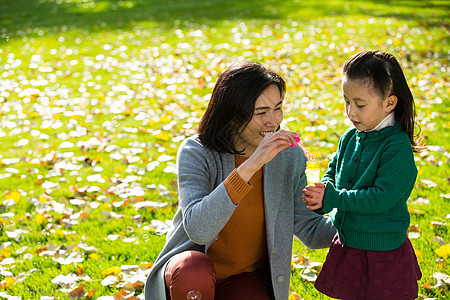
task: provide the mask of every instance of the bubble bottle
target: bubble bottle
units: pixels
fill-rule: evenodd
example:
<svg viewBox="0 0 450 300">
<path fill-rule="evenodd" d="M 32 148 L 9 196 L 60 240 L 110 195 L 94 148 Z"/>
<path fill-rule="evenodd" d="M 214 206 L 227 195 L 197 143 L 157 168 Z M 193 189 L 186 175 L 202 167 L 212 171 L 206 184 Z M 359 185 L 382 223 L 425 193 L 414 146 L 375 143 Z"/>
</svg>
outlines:
<svg viewBox="0 0 450 300">
<path fill-rule="evenodd" d="M 314 184 L 320 182 L 320 169 L 318 165 L 316 156 L 307 151 L 305 151 L 305 155 L 308 159 L 308 160 L 306 164 L 306 168 L 305 172 L 307 177 L 307 184 L 310 185 L 316 185 Z"/>
<path fill-rule="evenodd" d="M 187 300 L 201 300 L 202 298 L 202 296 L 200 292 L 196 290 L 192 290 L 188 292 L 187 296 Z"/>
<path fill-rule="evenodd" d="M 300 146 L 298 147 L 302 148 L 303 152 L 308 160 L 306 163 L 306 170 L 305 170 L 307 181 L 308 179 L 308 185 L 313 185 L 317 182 L 320 182 L 320 169 L 318 164 L 317 163 L 317 157 L 313 154 L 311 152 L 307 151 L 301 146 L 297 143 L 300 142 L 300 138 L 296 137 L 295 140 L 295 144 L 292 144 L 291 147 Z"/>
<path fill-rule="evenodd" d="M 320 182 L 320 169 L 317 162 L 317 157 L 313 154 L 308 151 L 306 151 L 303 147 L 298 144 L 300 140 L 300 138 L 296 137 L 295 140 L 296 143 L 292 144 L 291 147 L 295 147 L 296 145 L 302 149 L 304 153 L 308 160 L 306 164 L 306 168 L 305 172 L 307 177 L 307 184 L 310 185 L 316 185 L 314 184 Z"/>
</svg>

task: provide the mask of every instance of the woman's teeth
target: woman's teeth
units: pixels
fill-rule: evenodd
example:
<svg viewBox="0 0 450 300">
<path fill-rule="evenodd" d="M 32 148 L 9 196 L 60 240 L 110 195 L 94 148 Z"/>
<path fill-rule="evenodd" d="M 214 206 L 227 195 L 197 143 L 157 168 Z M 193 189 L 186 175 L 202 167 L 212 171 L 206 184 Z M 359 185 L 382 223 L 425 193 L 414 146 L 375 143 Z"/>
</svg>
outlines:
<svg viewBox="0 0 450 300">
<path fill-rule="evenodd" d="M 264 136 L 271 133 L 274 133 L 276 131 L 267 131 L 265 132 L 261 132 L 261 135 Z"/>
</svg>

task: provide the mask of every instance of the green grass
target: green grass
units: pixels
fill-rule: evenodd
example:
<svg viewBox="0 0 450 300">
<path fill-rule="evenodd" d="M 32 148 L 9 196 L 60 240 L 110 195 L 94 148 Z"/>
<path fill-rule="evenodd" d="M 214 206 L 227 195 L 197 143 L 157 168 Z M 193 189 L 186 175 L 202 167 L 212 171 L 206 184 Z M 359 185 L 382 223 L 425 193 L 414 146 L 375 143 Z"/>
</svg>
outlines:
<svg viewBox="0 0 450 300">
<path fill-rule="evenodd" d="M 156 234 L 151 221 L 171 219 L 177 207 L 176 175 L 173 171 L 177 149 L 182 139 L 193 134 L 218 76 L 231 62 L 244 59 L 259 61 L 283 75 L 288 84 L 283 127 L 303 134 L 301 144 L 317 156 L 323 173 L 340 137 L 347 127 L 340 87 L 341 67 L 350 55 L 364 49 L 380 49 L 392 53 L 400 60 L 416 101 L 418 118 L 429 152 L 416 156 L 419 175 L 410 201 L 412 224 L 417 225 L 420 235 L 412 240 L 419 257 L 424 278 L 419 282 L 421 298 L 445 299 L 448 295 L 435 288 L 434 272 L 449 274 L 448 258 L 437 255 L 436 234 L 448 245 L 448 200 L 450 195 L 448 70 L 449 48 L 449 1 L 296 1 L 178 0 L 160 1 L 24 0 L 10 1 L 0 0 L 0 202 L 0 220 L 3 226 L 0 238 L 0 292 L 26 299 L 40 299 L 43 295 L 66 300 L 71 289 L 84 285 L 84 292 L 95 290 L 92 297 L 113 296 L 121 290 L 126 282 L 134 283 L 138 280 L 125 271 L 115 274 L 119 283 L 107 286 L 101 285 L 109 268 L 130 265 L 141 265 L 131 273 L 143 278 L 164 244 L 165 236 Z M 291 291 L 304 299 L 327 299 L 302 277 L 303 269 L 292 267 Z M 293 251 L 313 262 L 324 262 L 326 250 L 308 250 L 296 240 Z M 91 279 L 82 276 L 72 287 L 50 282 L 58 276 L 82 271 Z M 145 201 L 168 204 L 162 207 L 135 207 Z M 134 296 L 143 296 L 138 287 Z M 312 273 L 317 273 L 317 267 L 311 266 Z M 438 226 L 431 222 L 445 223 Z"/>
</svg>

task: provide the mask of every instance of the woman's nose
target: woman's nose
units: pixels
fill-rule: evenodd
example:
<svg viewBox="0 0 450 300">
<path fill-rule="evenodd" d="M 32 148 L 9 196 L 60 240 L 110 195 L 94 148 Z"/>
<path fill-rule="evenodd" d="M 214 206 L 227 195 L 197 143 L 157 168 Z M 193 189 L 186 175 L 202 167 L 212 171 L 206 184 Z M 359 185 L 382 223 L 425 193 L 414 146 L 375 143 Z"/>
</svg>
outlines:
<svg viewBox="0 0 450 300">
<path fill-rule="evenodd" d="M 277 125 L 277 121 L 275 115 L 272 113 L 267 113 L 265 121 L 265 125 L 268 126 L 272 126 Z"/>
</svg>

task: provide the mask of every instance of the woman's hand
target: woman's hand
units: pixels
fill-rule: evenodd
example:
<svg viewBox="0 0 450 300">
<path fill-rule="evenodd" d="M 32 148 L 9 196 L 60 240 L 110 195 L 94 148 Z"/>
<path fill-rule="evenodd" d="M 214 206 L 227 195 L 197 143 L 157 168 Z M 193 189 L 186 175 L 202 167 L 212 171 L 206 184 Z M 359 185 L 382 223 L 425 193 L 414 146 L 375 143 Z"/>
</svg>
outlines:
<svg viewBox="0 0 450 300">
<path fill-rule="evenodd" d="M 242 164 L 238 167 L 237 171 L 240 176 L 244 180 L 248 182 L 255 172 L 262 168 L 264 164 L 270 161 L 281 151 L 286 148 L 290 146 L 295 146 L 300 140 L 300 134 L 289 131 L 282 130 L 272 133 L 266 135 L 258 146 L 248 159 Z"/>
<path fill-rule="evenodd" d="M 307 206 L 308 209 L 315 210 L 319 209 L 323 207 L 323 199 L 325 191 L 326 186 L 324 183 L 318 182 L 320 183 L 315 183 L 315 186 L 306 186 L 303 190 L 303 202 L 308 205 Z"/>
</svg>

